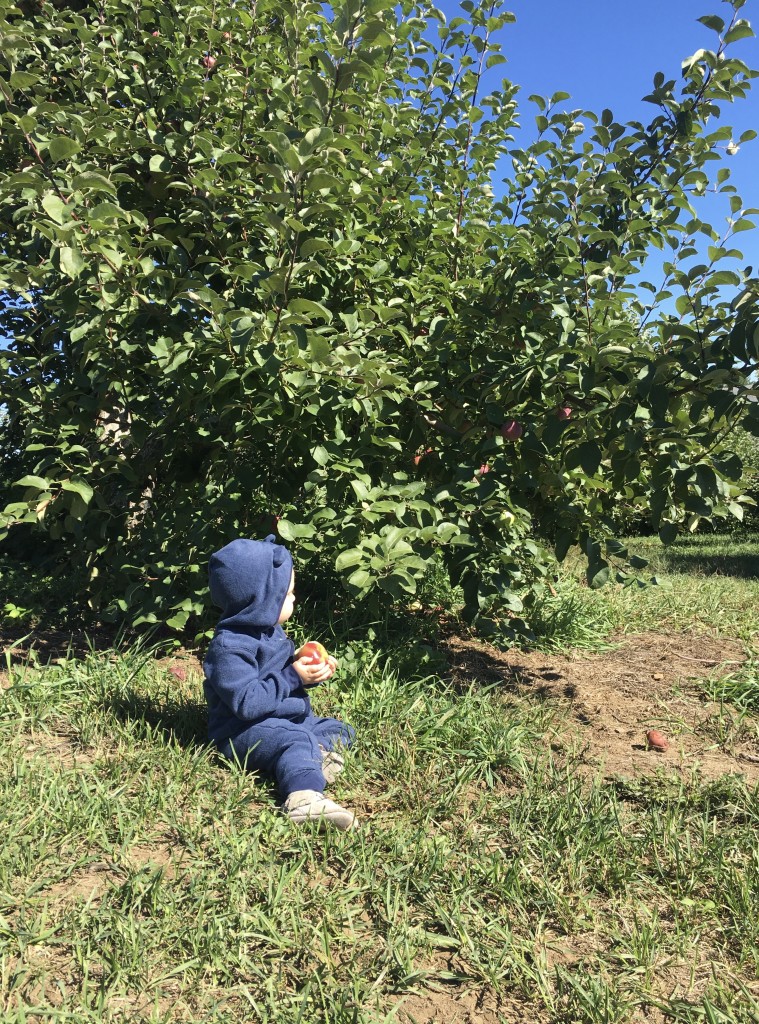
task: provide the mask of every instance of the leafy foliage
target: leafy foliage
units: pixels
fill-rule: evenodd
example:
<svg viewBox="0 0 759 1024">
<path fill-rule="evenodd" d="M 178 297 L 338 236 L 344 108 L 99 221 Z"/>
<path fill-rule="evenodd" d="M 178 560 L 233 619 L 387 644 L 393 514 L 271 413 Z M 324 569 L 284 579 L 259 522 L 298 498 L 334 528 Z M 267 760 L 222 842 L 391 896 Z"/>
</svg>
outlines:
<svg viewBox="0 0 759 1024">
<path fill-rule="evenodd" d="M 511 146 L 517 111 L 513 84 L 485 94 L 482 75 L 503 60 L 498 32 L 514 18 L 497 3 L 462 3 L 464 16 L 449 23 L 428 3 L 359 0 L 291 5 L 192 2 L 15 7 L 0 0 L 3 13 L 0 220 L 4 253 L 2 287 L 25 303 L 12 310 L 14 343 L 2 356 L 10 425 L 24 430 L 23 469 L 4 513 L 6 531 L 44 530 L 90 576 L 90 599 L 136 622 L 167 621 L 178 629 L 203 608 L 207 553 L 235 535 L 278 531 L 302 560 L 328 560 L 355 599 L 408 596 L 440 557 L 473 618 L 522 609 L 540 590 L 552 560 L 579 540 L 587 555 L 591 585 L 628 578 L 625 549 L 613 539 L 613 513 L 620 501 L 646 506 L 665 540 L 685 524 L 726 511 L 740 515 L 740 459 L 714 453 L 719 440 L 737 421 L 759 434 L 759 414 L 745 401 L 759 356 L 757 280 L 721 267 L 736 254 L 730 238 L 752 225 L 723 168 L 709 173 L 733 136 L 715 121 L 724 105 L 745 96 L 753 73 L 728 50 L 751 30 L 731 0 L 731 21 L 704 17 L 717 42 L 684 62 L 681 86 L 658 73 L 649 98 L 656 112 L 648 126 L 561 108 L 566 96 L 535 97 L 537 139 L 524 150 Z M 696 215 L 695 202 L 713 185 L 728 196 L 733 216 L 723 237 Z M 661 286 L 639 279 L 651 246 L 667 250 Z M 511 169 L 496 197 L 491 182 L 503 163 Z M 707 262 L 694 262 L 702 236 L 710 241 Z"/>
</svg>

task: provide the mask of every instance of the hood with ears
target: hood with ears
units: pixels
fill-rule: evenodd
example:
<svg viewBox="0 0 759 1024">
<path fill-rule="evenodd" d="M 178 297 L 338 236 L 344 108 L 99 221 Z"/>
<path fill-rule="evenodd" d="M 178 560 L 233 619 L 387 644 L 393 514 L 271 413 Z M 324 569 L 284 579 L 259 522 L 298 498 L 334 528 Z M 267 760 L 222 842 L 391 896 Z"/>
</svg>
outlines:
<svg viewBox="0 0 759 1024">
<path fill-rule="evenodd" d="M 218 627 L 242 631 L 254 631 L 276 627 L 290 584 L 293 567 L 290 552 L 271 535 L 262 541 L 236 539 L 212 555 L 209 564 L 209 581 L 212 600 L 223 612 Z"/>
</svg>

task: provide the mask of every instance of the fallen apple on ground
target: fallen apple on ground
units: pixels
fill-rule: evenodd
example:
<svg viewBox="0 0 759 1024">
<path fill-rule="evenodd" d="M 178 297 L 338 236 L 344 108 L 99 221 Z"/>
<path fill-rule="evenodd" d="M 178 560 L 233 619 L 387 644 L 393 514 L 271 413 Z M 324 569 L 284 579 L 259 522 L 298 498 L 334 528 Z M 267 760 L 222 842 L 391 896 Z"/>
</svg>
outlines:
<svg viewBox="0 0 759 1024">
<path fill-rule="evenodd" d="M 660 732 L 656 730 L 648 730 L 646 733 L 647 748 L 660 752 L 664 752 L 668 749 L 669 743 L 666 737 Z"/>
</svg>

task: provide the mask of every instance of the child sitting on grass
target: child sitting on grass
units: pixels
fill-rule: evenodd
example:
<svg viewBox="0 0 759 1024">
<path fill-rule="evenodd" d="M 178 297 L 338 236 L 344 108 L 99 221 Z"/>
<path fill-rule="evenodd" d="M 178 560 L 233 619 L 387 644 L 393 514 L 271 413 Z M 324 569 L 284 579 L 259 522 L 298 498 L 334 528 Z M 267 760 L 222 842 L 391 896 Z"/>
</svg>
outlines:
<svg viewBox="0 0 759 1024">
<path fill-rule="evenodd" d="M 340 750 L 350 745 L 355 733 L 351 727 L 335 719 L 314 716 L 305 687 L 319 685 L 336 672 L 335 658 L 315 664 L 297 652 L 281 626 L 292 615 L 294 604 L 294 576 L 291 554 L 271 536 L 262 541 L 236 539 L 211 556 L 209 570 L 211 598 L 223 611 L 204 661 L 205 691 L 209 709 L 209 735 L 223 755 L 250 770 L 258 770 L 276 780 L 286 813 L 296 823 L 311 821 L 345 830 L 356 827 L 356 815 L 324 796 L 324 789 L 344 767 Z"/>
</svg>

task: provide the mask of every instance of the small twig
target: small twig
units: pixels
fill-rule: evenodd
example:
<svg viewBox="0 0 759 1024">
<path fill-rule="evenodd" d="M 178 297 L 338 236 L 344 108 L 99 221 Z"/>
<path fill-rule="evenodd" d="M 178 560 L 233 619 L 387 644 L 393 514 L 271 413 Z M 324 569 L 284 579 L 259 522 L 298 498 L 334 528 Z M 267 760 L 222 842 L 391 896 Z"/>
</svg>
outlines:
<svg viewBox="0 0 759 1024">
<path fill-rule="evenodd" d="M 738 756 L 739 759 L 747 761 L 751 763 L 759 764 L 759 756 L 748 753 L 739 753 Z"/>
<path fill-rule="evenodd" d="M 704 663 L 712 666 L 721 665 L 740 665 L 744 663 L 743 661 L 730 660 L 726 661 L 720 661 L 716 659 L 712 659 L 700 658 L 692 656 L 688 656 L 683 654 L 678 654 L 677 658 L 681 660 L 685 660 Z"/>
</svg>

